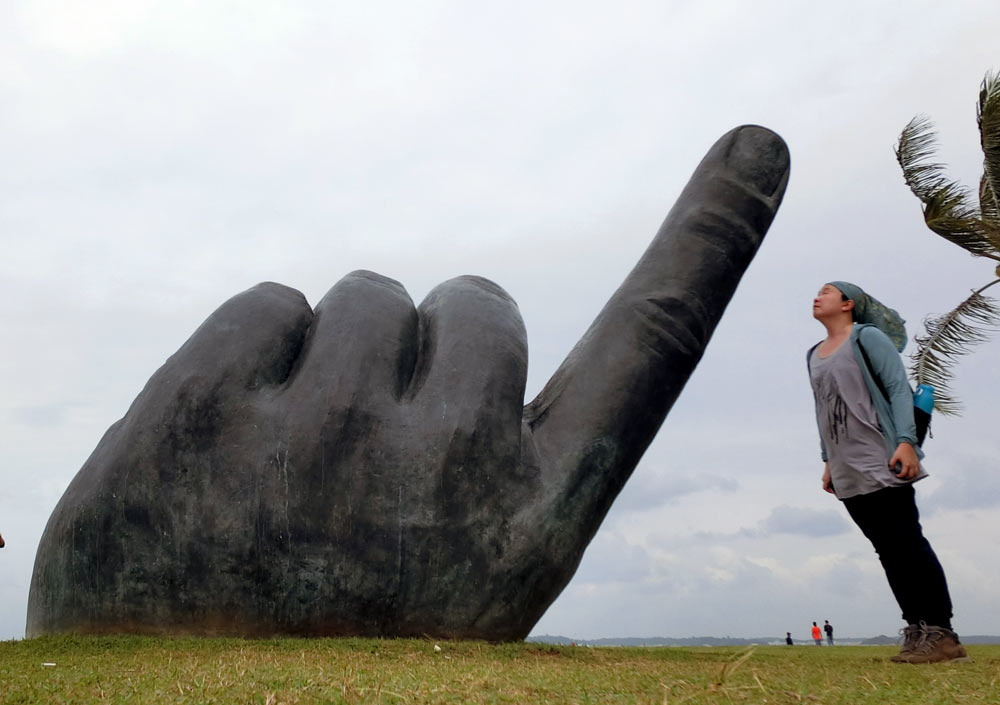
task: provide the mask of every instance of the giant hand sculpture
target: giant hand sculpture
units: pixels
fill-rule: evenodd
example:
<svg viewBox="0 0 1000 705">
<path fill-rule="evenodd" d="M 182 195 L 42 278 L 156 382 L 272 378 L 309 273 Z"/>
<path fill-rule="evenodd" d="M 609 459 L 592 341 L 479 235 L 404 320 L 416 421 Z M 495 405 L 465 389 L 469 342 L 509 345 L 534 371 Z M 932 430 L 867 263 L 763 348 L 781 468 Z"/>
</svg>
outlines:
<svg viewBox="0 0 1000 705">
<path fill-rule="evenodd" d="M 398 282 L 366 271 L 348 274 L 311 310 L 301 293 L 277 284 L 261 284 L 225 302 L 152 377 L 124 417 L 110 428 L 70 485 L 48 522 L 37 553 L 28 607 L 27 634 L 120 632 L 222 635 L 419 635 L 506 640 L 523 638 L 572 577 L 587 545 L 691 374 L 775 213 L 787 183 L 789 159 L 782 139 L 761 127 L 745 126 L 729 132 L 712 147 L 638 264 L 536 399 L 523 407 L 527 356 L 525 331 L 516 305 L 499 286 L 478 277 L 459 277 L 435 288 L 417 309 Z"/>
</svg>

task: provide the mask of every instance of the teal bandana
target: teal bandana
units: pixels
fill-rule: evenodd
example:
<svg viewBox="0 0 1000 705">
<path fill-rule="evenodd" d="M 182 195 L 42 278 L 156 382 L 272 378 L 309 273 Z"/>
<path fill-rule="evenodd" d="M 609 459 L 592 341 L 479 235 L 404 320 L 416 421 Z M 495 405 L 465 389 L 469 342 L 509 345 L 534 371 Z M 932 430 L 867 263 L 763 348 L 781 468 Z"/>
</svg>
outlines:
<svg viewBox="0 0 1000 705">
<path fill-rule="evenodd" d="M 905 322 L 895 310 L 887 307 L 876 299 L 867 294 L 859 287 L 848 282 L 840 281 L 827 282 L 835 287 L 850 299 L 854 301 L 854 320 L 859 323 L 865 323 L 874 325 L 887 335 L 900 353 L 904 350 L 907 340 Z"/>
</svg>

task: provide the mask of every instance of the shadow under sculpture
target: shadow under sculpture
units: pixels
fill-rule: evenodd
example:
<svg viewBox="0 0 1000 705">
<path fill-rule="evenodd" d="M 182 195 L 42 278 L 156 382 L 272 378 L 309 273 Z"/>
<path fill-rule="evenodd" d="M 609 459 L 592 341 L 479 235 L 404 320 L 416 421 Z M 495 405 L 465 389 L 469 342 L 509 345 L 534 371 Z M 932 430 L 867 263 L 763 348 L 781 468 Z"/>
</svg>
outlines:
<svg viewBox="0 0 1000 705">
<path fill-rule="evenodd" d="M 515 640 L 523 638 L 570 580 L 587 546 L 698 362 L 720 317 L 772 220 L 788 182 L 789 157 L 782 139 L 764 128 L 744 125 L 723 136 L 704 158 L 647 251 L 537 398 L 523 407 L 527 357 L 525 329 L 515 303 L 499 286 L 478 277 L 458 277 L 435 288 L 417 309 L 399 282 L 368 272 L 352 272 L 333 287 L 313 312 L 300 292 L 274 283 L 261 284 L 225 302 L 152 377 L 123 418 L 112 426 L 71 483 L 49 520 L 36 555 L 27 616 L 27 636 L 67 632 L 229 635 L 387 635 Z"/>
</svg>

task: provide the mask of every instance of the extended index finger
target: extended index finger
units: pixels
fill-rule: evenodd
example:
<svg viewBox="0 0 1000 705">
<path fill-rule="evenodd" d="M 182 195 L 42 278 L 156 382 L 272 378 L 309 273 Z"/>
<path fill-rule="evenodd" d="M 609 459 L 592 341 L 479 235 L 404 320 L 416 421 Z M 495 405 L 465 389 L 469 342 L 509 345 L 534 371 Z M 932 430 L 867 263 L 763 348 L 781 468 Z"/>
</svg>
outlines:
<svg viewBox="0 0 1000 705">
<path fill-rule="evenodd" d="M 742 126 L 724 135 L 702 160 L 646 252 L 537 398 L 525 408 L 525 420 L 531 428 L 542 466 L 550 471 L 566 508 L 578 521 L 592 514 L 593 532 L 631 473 L 696 366 L 742 276 L 756 252 L 778 208 L 787 183 L 790 162 L 787 147 L 779 135 L 759 126 Z"/>
</svg>

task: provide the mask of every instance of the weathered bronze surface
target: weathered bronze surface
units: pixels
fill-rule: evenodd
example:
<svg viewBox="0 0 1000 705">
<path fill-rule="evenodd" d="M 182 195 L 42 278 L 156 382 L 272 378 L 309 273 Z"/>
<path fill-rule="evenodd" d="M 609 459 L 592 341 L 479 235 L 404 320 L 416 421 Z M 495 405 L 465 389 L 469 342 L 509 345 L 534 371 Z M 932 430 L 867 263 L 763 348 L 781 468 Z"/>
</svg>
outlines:
<svg viewBox="0 0 1000 705">
<path fill-rule="evenodd" d="M 788 181 L 789 157 L 782 139 L 761 127 L 747 126 L 730 131 L 711 148 L 640 261 L 538 397 L 523 407 L 527 359 L 526 332 L 514 301 L 497 285 L 478 277 L 460 277 L 438 286 L 417 309 L 399 282 L 368 272 L 352 272 L 332 288 L 313 312 L 300 292 L 272 283 L 259 285 L 225 302 L 152 377 L 122 419 L 110 428 L 70 485 L 48 522 L 36 556 L 27 617 L 27 636 L 67 632 L 232 635 L 419 635 L 506 640 L 523 638 L 573 575 L 585 549 L 697 364 L 722 314 L 774 217 Z"/>
</svg>

